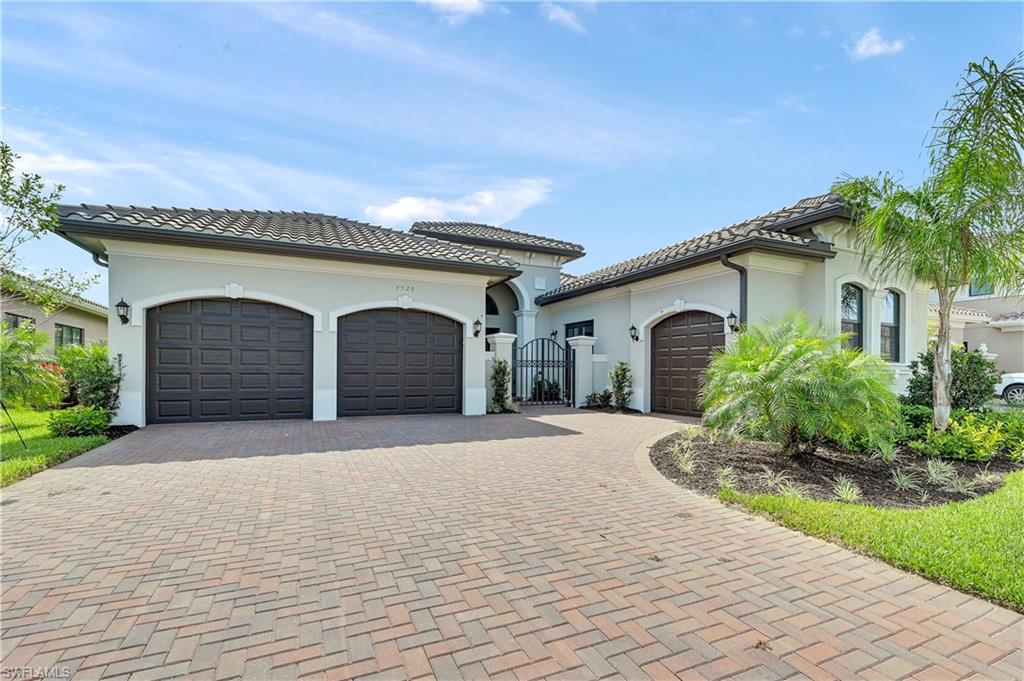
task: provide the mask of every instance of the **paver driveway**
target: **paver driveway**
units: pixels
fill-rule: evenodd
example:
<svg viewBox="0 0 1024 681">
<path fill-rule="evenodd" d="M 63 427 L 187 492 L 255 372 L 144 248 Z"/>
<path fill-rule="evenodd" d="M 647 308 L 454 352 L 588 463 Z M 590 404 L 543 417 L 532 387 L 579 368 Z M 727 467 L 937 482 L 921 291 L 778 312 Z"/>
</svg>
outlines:
<svg viewBox="0 0 1024 681">
<path fill-rule="evenodd" d="M 1022 616 L 690 494 L 661 479 L 645 460 L 643 445 L 678 426 L 662 418 L 556 410 L 504 416 L 346 419 L 330 423 L 284 422 L 151 427 L 8 488 L 3 499 L 3 648 L 7 679 L 15 668 L 67 667 L 78 676 L 262 678 L 432 675 L 447 679 L 625 676 L 769 679 L 794 676 L 943 679 L 958 676 L 1009 679 L 1022 673 Z"/>
</svg>

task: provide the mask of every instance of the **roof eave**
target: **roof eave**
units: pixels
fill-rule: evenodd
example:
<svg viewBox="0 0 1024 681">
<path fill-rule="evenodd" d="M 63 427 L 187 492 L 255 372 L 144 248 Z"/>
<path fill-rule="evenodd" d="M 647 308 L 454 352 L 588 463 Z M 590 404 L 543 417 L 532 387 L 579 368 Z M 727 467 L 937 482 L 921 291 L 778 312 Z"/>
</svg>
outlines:
<svg viewBox="0 0 1024 681">
<path fill-rule="evenodd" d="M 773 231 L 783 231 L 788 232 L 796 228 L 834 218 L 852 219 L 852 214 L 848 208 L 842 204 L 838 204 L 824 209 L 819 210 L 775 222 L 770 226 L 762 229 Z"/>
<path fill-rule="evenodd" d="M 106 255 L 97 252 L 69 236 L 76 235 L 195 246 L 230 245 L 241 250 L 334 260 L 403 266 L 467 273 L 484 274 L 517 275 L 522 273 L 514 267 L 501 265 L 487 265 L 360 251 L 307 244 L 288 243 L 221 235 L 161 231 L 153 228 L 118 224 L 112 225 L 116 230 L 87 221 L 61 218 L 57 232 L 71 242 L 96 255 Z"/>
<path fill-rule="evenodd" d="M 586 255 L 585 251 L 538 245 L 525 244 L 508 240 L 489 239 L 482 237 L 476 237 L 453 234 L 425 229 L 415 229 L 411 232 L 416 234 L 458 243 L 484 246 L 492 248 L 507 248 L 562 256 L 574 260 Z"/>
<path fill-rule="evenodd" d="M 753 237 L 710 249 L 664 264 L 625 275 L 608 281 L 595 283 L 561 293 L 536 297 L 535 302 L 540 305 L 544 305 L 602 290 L 616 287 L 685 269 L 719 259 L 721 255 L 735 255 L 754 250 L 767 251 L 813 259 L 819 261 L 834 258 L 836 254 L 827 243 L 823 242 L 821 247 L 808 245 L 784 243 L 761 237 Z"/>
</svg>

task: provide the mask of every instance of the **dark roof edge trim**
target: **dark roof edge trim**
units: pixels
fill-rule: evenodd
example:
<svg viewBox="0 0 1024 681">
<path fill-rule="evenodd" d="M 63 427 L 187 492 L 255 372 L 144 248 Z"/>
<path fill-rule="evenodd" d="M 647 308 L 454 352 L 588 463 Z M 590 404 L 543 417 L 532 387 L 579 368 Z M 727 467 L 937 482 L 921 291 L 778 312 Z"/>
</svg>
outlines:
<svg viewBox="0 0 1024 681">
<path fill-rule="evenodd" d="M 538 245 L 525 244 L 508 240 L 490 239 L 483 237 L 467 236 L 422 228 L 411 230 L 411 233 L 452 242 L 459 243 L 485 246 L 495 248 L 510 248 L 525 251 L 544 253 L 548 254 L 568 256 L 574 259 L 585 256 L 585 251 L 581 251 Z"/>
<path fill-rule="evenodd" d="M 819 222 L 833 218 L 839 218 L 852 219 L 852 215 L 849 209 L 843 205 L 835 205 L 830 207 L 813 212 L 778 221 L 770 226 L 761 229 L 772 231 L 787 231 L 799 227 Z"/>
<path fill-rule="evenodd" d="M 718 261 L 721 255 L 735 255 L 754 250 L 766 251 L 809 258 L 822 261 L 836 257 L 836 253 L 824 241 L 822 247 L 784 243 L 762 237 L 753 237 L 700 252 L 678 260 L 628 274 L 621 277 L 591 284 L 560 293 L 536 297 L 535 302 L 540 305 L 544 305 L 602 290 L 616 287 L 670 273 L 713 261 Z"/>
<path fill-rule="evenodd" d="M 484 265 L 389 254 L 374 253 L 305 244 L 296 244 L 220 235 L 198 234 L 188 234 L 177 232 L 164 232 L 151 228 L 116 224 L 117 231 L 86 221 L 70 220 L 62 218 L 60 226 L 56 231 L 70 241 L 90 252 L 95 252 L 76 240 L 66 237 L 68 233 L 96 237 L 197 246 L 231 245 L 241 250 L 285 255 L 313 257 L 321 259 L 349 261 L 469 273 L 486 274 L 519 275 L 518 269 L 501 265 Z"/>
</svg>

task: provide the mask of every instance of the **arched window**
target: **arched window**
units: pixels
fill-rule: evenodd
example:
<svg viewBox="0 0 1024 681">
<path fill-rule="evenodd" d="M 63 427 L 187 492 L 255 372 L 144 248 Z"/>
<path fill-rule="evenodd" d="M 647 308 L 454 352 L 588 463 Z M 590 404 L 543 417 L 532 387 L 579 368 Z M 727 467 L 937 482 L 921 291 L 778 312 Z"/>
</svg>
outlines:
<svg viewBox="0 0 1024 681">
<path fill-rule="evenodd" d="M 850 334 L 847 343 L 850 348 L 863 349 L 863 291 L 858 285 L 846 283 L 841 286 L 841 332 Z"/>
<path fill-rule="evenodd" d="M 487 315 L 499 315 L 498 307 L 495 302 L 493 298 L 489 294 L 485 294 L 485 310 Z"/>
<path fill-rule="evenodd" d="M 893 290 L 889 290 L 881 302 L 881 327 L 880 356 L 888 362 L 900 362 L 900 320 L 901 314 L 899 293 Z"/>
</svg>

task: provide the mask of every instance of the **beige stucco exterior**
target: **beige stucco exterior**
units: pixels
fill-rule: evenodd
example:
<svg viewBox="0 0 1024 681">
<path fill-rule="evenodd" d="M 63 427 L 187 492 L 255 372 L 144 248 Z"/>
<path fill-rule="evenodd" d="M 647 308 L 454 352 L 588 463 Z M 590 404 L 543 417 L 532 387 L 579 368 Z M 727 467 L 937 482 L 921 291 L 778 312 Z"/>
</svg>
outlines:
<svg viewBox="0 0 1024 681">
<path fill-rule="evenodd" d="M 738 255 L 730 259 L 748 270 L 748 320 L 756 323 L 798 307 L 813 321 L 822 321 L 830 332 L 837 333 L 840 328 L 840 290 L 843 283 L 852 282 L 864 288 L 864 351 L 877 354 L 881 351 L 881 300 L 891 288 L 901 293 L 901 336 L 900 361 L 892 364 L 895 390 L 903 391 L 909 374 L 907 364 L 926 347 L 927 289 L 903 281 L 880 279 L 861 266 L 861 257 L 848 240 L 846 223 L 832 220 L 814 227 L 819 239 L 832 242 L 836 257 L 822 261 L 757 252 Z M 721 316 L 728 343 L 734 337 L 723 321 L 730 311 L 738 312 L 740 292 L 739 274 L 716 261 L 622 286 L 605 289 L 541 306 L 537 324 L 538 336 L 563 327 L 568 322 L 594 319 L 595 390 L 607 385 L 606 371 L 620 360 L 629 363 L 633 374 L 635 391 L 633 407 L 646 412 L 651 407 L 649 330 L 662 319 L 685 310 L 705 310 Z M 628 329 L 634 324 L 638 330 L 638 341 L 631 340 Z"/>
<path fill-rule="evenodd" d="M 313 317 L 313 420 L 331 420 L 337 417 L 337 317 L 363 310 L 388 307 L 427 310 L 463 323 L 463 414 L 483 414 L 486 406 L 484 335 L 473 336 L 473 322 L 484 318 L 484 290 L 491 281 L 483 275 L 213 249 L 111 240 L 103 240 L 109 260 L 109 297 L 111 307 L 122 297 L 131 304 L 130 323 L 123 326 L 115 315 L 108 324 L 110 350 L 123 356 L 125 371 L 120 408 L 115 423 L 145 425 L 145 310 L 171 301 L 207 297 L 245 298 L 271 302 L 303 311 Z"/>
<path fill-rule="evenodd" d="M 9 313 L 31 318 L 37 331 L 45 334 L 48 340 L 42 351 L 47 354 L 53 354 L 55 347 L 55 331 L 58 324 L 75 327 L 83 329 L 83 343 L 87 346 L 107 340 L 108 328 L 106 313 L 98 309 L 94 310 L 85 303 L 70 305 L 54 313 L 48 315 L 40 307 L 2 295 L 0 299 L 0 312 Z"/>
</svg>

